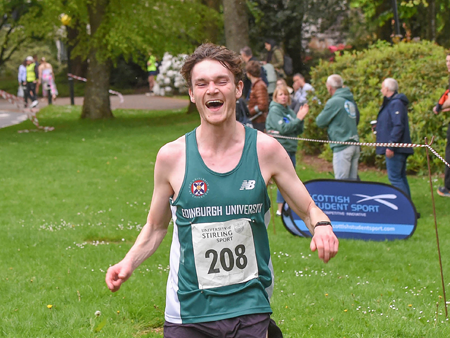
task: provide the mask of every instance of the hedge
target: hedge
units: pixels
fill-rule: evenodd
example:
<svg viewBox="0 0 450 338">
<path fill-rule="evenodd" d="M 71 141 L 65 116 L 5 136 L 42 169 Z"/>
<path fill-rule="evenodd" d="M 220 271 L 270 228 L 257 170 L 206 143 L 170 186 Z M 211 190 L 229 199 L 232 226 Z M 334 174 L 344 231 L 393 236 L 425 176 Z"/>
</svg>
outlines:
<svg viewBox="0 0 450 338">
<path fill-rule="evenodd" d="M 408 109 L 410 130 L 413 143 L 424 144 L 424 138 L 435 136 L 433 147 L 442 157 L 445 152 L 446 132 L 450 114 L 443 114 L 435 115 L 432 110 L 437 101 L 448 86 L 448 75 L 445 61 L 447 52 L 441 47 L 431 42 L 426 41 L 410 43 L 401 43 L 393 45 L 380 41 L 369 49 L 362 51 L 345 52 L 337 56 L 335 62 L 321 61 L 318 66 L 311 70 L 311 83 L 315 89 L 315 94 L 309 96 L 310 112 L 306 118 L 305 124 L 306 128 L 303 137 L 318 139 L 327 139 L 326 131 L 319 129 L 315 123 L 315 119 L 322 109 L 329 96 L 326 87 L 327 77 L 332 74 L 338 74 L 343 77 L 345 86 L 349 87 L 352 91 L 361 114 L 358 130 L 361 142 L 375 142 L 375 136 L 372 132 L 370 122 L 376 119 L 383 98 L 380 92 L 382 81 L 388 77 L 396 79 L 399 84 L 399 91 L 405 94 L 410 102 Z M 423 174 L 427 172 L 426 149 L 415 149 L 414 155 L 408 158 L 408 171 Z M 381 169 L 384 165 L 384 156 L 375 156 L 375 148 L 369 147 L 362 147 L 360 162 L 370 165 L 375 165 Z M 300 146 L 309 154 L 319 154 L 323 157 L 331 160 L 331 152 L 328 145 L 308 142 L 301 142 Z M 443 172 L 445 166 L 435 156 L 431 155 L 433 172 Z M 317 97 L 319 101 L 313 99 L 313 96 Z"/>
</svg>

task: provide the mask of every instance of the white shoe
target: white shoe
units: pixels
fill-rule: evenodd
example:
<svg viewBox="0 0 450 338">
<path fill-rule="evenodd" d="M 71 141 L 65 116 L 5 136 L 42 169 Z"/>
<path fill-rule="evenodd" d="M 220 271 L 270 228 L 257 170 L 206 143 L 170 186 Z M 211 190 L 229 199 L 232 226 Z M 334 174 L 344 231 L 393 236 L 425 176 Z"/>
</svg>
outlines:
<svg viewBox="0 0 450 338">
<path fill-rule="evenodd" d="M 277 216 L 281 216 L 283 214 L 278 210 L 277 209 L 276 214 Z"/>
<path fill-rule="evenodd" d="M 37 100 L 35 100 L 31 103 L 30 107 L 32 108 L 36 107 L 39 103 Z"/>
</svg>

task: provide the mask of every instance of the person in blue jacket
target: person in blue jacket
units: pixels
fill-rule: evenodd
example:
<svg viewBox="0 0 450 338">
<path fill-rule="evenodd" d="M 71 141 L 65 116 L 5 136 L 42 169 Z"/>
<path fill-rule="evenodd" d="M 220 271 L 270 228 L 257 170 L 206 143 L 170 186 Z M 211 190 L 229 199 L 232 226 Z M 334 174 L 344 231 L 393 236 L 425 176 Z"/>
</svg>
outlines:
<svg viewBox="0 0 450 338">
<path fill-rule="evenodd" d="M 387 78 L 382 82 L 381 91 L 384 97 L 382 105 L 378 114 L 376 130 L 377 130 L 376 139 L 377 143 L 411 143 L 407 107 L 409 102 L 407 98 L 404 94 L 398 93 L 398 84 L 396 80 L 391 78 Z M 406 174 L 406 167 L 407 157 L 413 153 L 413 148 L 405 148 L 377 147 L 376 153 L 380 155 L 385 155 L 387 171 L 389 180 L 393 186 L 398 188 L 404 192 L 408 197 L 411 197 L 410 190 Z"/>
</svg>

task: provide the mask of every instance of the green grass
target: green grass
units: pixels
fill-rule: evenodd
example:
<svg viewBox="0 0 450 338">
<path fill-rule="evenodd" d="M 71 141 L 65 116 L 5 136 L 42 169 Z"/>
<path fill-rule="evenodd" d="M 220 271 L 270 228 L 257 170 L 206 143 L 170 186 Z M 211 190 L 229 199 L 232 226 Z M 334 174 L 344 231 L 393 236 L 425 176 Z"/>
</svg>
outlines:
<svg viewBox="0 0 450 338">
<path fill-rule="evenodd" d="M 162 326 L 172 227 L 156 254 L 140 266 L 119 292 L 111 294 L 103 281 L 108 265 L 118 262 L 131 247 L 140 229 L 145 223 L 153 188 L 153 169 L 157 151 L 164 144 L 193 129 L 199 123 L 197 114 L 187 115 L 181 111 L 115 111 L 115 119 L 107 121 L 87 121 L 79 119 L 80 107 L 52 106 L 42 110 L 39 116 L 41 125 L 56 127 L 52 132 L 16 133 L 20 130 L 34 128 L 30 121 L 0 130 L 0 244 L 0 337 L 162 337 L 157 330 Z M 292 236 L 284 228 L 280 220 L 276 219 L 276 235 L 269 225 L 269 232 L 276 278 L 274 295 L 272 299 L 273 315 L 287 337 L 449 337 L 450 329 L 445 317 L 435 239 L 428 181 L 422 177 L 409 177 L 414 202 L 422 216 L 414 235 L 406 241 L 372 242 L 341 240 L 339 255 L 325 266 L 309 248 L 309 240 Z M 436 203 L 446 284 L 450 283 L 450 233 L 447 210 L 449 199 L 437 197 Z M 301 180 L 331 176 L 302 165 L 301 160 L 297 167 Z M 363 180 L 388 182 L 386 176 L 376 170 L 359 173 Z M 437 317 L 435 313 L 437 301 L 439 305 Z M 275 190 L 271 189 L 270 194 L 275 198 Z M 96 318 L 95 311 L 102 311 Z"/>
</svg>

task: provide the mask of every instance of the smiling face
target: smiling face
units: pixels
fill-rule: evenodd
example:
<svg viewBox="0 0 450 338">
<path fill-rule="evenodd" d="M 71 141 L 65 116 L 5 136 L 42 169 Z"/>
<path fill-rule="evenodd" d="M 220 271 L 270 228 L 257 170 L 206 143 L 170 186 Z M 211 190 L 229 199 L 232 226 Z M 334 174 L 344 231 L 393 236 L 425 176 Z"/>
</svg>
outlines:
<svg viewBox="0 0 450 338">
<path fill-rule="evenodd" d="M 207 59 L 198 63 L 193 67 L 191 75 L 192 87 L 189 91 L 191 101 L 195 103 L 203 123 L 204 122 L 215 125 L 220 124 L 228 119 L 235 119 L 236 101 L 242 94 L 243 83 L 240 80 L 236 87 L 234 74 L 217 61 Z"/>
</svg>

